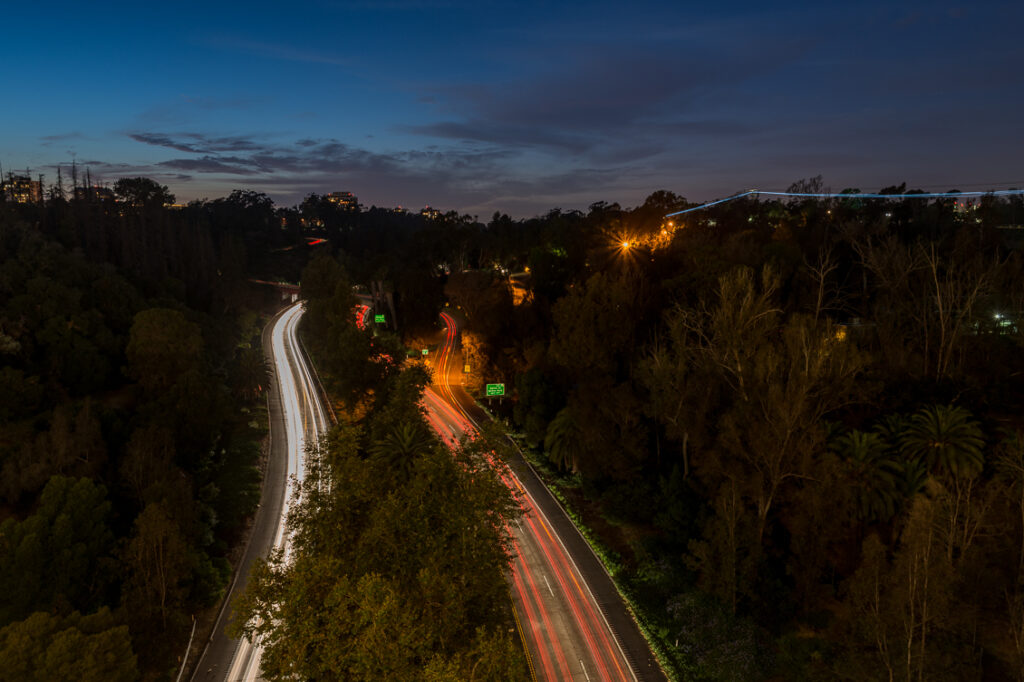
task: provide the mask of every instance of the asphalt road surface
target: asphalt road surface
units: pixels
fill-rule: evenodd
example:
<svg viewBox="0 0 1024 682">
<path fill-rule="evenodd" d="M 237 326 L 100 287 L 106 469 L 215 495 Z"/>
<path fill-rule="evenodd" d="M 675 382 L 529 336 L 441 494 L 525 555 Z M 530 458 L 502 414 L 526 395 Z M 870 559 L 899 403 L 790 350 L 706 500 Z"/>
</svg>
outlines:
<svg viewBox="0 0 1024 682">
<path fill-rule="evenodd" d="M 666 679 L 605 569 L 571 521 L 521 456 L 508 463 L 510 472 L 504 481 L 519 494 L 525 514 L 512 528 L 516 554 L 510 574 L 511 591 L 522 635 L 525 641 L 534 678 L 539 680 L 616 681 L 641 681 Z M 485 416 L 459 384 L 462 368 L 457 355 L 457 323 L 448 313 L 441 313 L 448 330 L 434 360 L 434 385 L 428 388 L 423 399 L 430 423 L 447 442 L 453 443 L 464 433 L 473 431 Z"/>
<path fill-rule="evenodd" d="M 263 331 L 263 348 L 268 361 L 272 363 L 274 375 L 269 394 L 270 449 L 260 504 L 247 547 L 210 639 L 191 679 L 197 682 L 252 682 L 259 679 L 260 648 L 245 640 L 230 639 L 224 632 L 230 617 L 230 604 L 234 596 L 245 589 L 252 564 L 257 558 L 269 556 L 271 549 L 286 545 L 285 522 L 293 481 L 303 479 L 305 443 L 327 430 L 330 423 L 309 367 L 297 338 L 297 327 L 303 311 L 301 303 L 283 309 Z"/>
</svg>

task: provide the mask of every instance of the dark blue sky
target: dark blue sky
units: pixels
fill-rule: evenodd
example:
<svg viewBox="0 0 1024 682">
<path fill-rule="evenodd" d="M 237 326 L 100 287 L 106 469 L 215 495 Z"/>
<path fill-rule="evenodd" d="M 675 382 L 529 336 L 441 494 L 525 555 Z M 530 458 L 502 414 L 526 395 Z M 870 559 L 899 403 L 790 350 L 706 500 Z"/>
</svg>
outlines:
<svg viewBox="0 0 1024 682">
<path fill-rule="evenodd" d="M 656 189 L 670 189 L 692 200 L 714 199 L 746 188 L 783 189 L 795 180 L 822 174 L 828 187 L 872 189 L 905 181 L 912 187 L 982 189 L 1024 185 L 1024 47 L 1024 3 L 864 2 L 857 3 L 511 2 L 422 0 L 253 2 L 79 2 L 4 3 L 0 37 L 4 59 L 0 113 L 0 161 L 5 171 L 29 167 L 53 180 L 56 166 L 76 160 L 104 181 L 142 173 L 169 185 L 181 200 L 222 196 L 237 187 L 267 192 L 281 205 L 294 205 L 310 192 L 352 190 L 365 205 L 435 206 L 488 217 L 496 209 L 521 217 L 603 201 L 635 206 Z"/>
</svg>

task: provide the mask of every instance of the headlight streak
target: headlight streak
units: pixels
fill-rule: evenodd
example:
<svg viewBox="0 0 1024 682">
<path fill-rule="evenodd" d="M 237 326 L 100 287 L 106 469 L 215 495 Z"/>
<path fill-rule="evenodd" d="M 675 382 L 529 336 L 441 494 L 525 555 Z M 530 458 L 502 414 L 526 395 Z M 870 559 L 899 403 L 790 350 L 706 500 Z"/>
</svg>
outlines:
<svg viewBox="0 0 1024 682">
<path fill-rule="evenodd" d="M 287 454 L 287 480 L 284 505 L 278 521 L 273 549 L 284 548 L 286 562 L 290 549 L 286 532 L 286 518 L 296 483 L 302 481 L 305 475 L 304 455 L 308 432 L 315 438 L 329 428 L 329 421 L 313 380 L 311 371 L 302 354 L 297 335 L 298 323 L 304 311 L 302 303 L 298 303 L 285 311 L 276 322 L 271 335 L 272 350 L 286 430 Z M 258 679 L 262 654 L 259 644 L 243 639 L 240 640 L 226 678 L 227 682 L 252 682 Z M 300 381 L 302 385 L 300 399 Z"/>
</svg>

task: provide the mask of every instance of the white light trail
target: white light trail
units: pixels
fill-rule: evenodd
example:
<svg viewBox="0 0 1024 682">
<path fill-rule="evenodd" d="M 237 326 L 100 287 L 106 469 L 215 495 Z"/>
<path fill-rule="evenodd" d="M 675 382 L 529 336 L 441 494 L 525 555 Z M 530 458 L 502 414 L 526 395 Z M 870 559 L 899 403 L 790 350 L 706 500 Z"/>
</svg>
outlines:
<svg viewBox="0 0 1024 682">
<path fill-rule="evenodd" d="M 329 427 L 325 410 L 313 382 L 312 374 L 301 352 L 297 334 L 298 323 L 304 311 L 301 302 L 285 311 L 274 325 L 271 336 L 272 350 L 286 432 L 287 480 L 284 502 L 275 533 L 274 549 L 284 548 L 286 561 L 289 555 L 288 539 L 286 535 L 286 519 L 295 484 L 303 480 L 305 472 L 304 452 L 307 440 L 307 418 L 312 436 L 317 437 Z M 226 679 L 230 682 L 253 682 L 259 678 L 262 647 L 243 638 L 239 643 Z"/>
</svg>

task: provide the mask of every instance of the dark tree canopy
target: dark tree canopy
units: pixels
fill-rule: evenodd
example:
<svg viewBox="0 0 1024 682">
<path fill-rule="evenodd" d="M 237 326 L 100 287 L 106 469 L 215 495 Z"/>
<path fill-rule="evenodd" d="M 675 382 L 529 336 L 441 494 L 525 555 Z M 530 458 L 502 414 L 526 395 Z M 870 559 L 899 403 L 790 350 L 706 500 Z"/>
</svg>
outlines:
<svg viewBox="0 0 1024 682">
<path fill-rule="evenodd" d="M 120 199 L 136 207 L 158 207 L 175 203 L 175 196 L 171 194 L 166 186 L 144 177 L 136 177 L 134 178 L 121 178 L 115 182 L 113 190 L 115 195 Z"/>
</svg>

